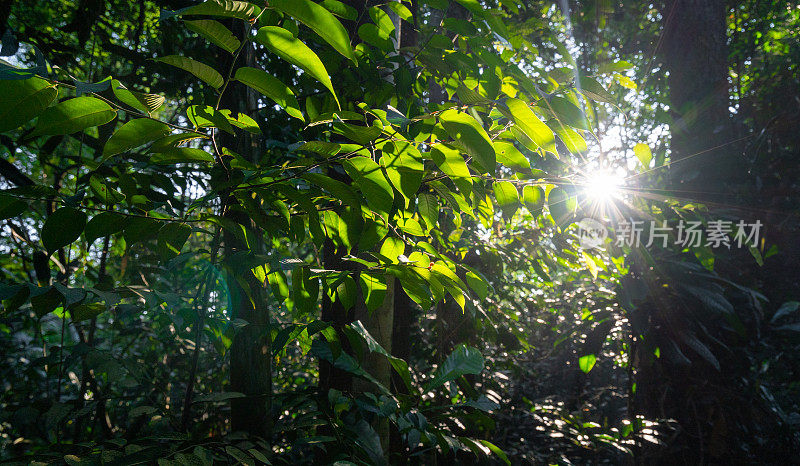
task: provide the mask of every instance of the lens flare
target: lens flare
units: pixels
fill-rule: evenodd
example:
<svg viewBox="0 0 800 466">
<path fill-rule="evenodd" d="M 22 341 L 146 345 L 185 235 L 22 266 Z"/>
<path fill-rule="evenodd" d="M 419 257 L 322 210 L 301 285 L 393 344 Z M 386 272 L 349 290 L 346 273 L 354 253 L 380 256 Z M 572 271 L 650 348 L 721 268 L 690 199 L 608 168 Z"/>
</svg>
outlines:
<svg viewBox="0 0 800 466">
<path fill-rule="evenodd" d="M 610 171 L 604 170 L 600 170 L 586 176 L 583 187 L 583 191 L 589 201 L 600 203 L 606 203 L 621 196 L 624 179 L 619 175 Z"/>
</svg>

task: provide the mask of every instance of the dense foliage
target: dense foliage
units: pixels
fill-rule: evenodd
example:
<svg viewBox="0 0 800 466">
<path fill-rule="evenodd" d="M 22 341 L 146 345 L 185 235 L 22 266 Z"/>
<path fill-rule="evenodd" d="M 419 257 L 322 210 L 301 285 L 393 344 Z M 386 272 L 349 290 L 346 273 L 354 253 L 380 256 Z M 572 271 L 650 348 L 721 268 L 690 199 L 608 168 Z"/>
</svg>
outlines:
<svg viewBox="0 0 800 466">
<path fill-rule="evenodd" d="M 99 464 L 367 464 L 711 462 L 735 459 L 779 463 L 799 451 L 797 275 L 788 265 L 798 254 L 795 190 L 798 114 L 799 9 L 780 2 L 708 3 L 726 29 L 703 45 L 722 43 L 719 59 L 731 89 L 694 102 L 680 78 L 694 71 L 675 66 L 676 23 L 688 28 L 706 9 L 689 12 L 686 0 L 612 7 L 604 2 L 545 2 L 512 0 L 316 1 L 62 0 L 12 3 L 0 12 L 3 27 L 0 72 L 0 252 L 0 375 L 0 459 L 14 463 Z M 648 226 L 697 221 L 707 230 L 719 219 L 765 222 L 766 237 L 732 249 L 682 243 L 671 233 L 663 245 L 626 243 L 621 222 L 637 220 Z M 597 194 L 596 173 L 625 173 L 622 196 Z M 585 219 L 592 219 L 610 234 L 597 248 L 584 245 Z M 723 108 L 722 130 L 689 114 Z M 720 155 L 710 163 L 697 156 L 723 146 L 747 162 Z"/>
</svg>

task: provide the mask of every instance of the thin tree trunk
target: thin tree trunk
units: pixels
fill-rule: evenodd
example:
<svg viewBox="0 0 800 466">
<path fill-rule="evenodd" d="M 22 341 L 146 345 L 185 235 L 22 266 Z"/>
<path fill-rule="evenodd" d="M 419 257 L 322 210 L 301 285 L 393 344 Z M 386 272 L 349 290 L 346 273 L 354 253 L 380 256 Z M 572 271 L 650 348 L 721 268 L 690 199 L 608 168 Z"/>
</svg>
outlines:
<svg viewBox="0 0 800 466">
<path fill-rule="evenodd" d="M 234 398 L 231 403 L 231 421 L 233 430 L 246 432 L 251 435 L 269 438 L 271 423 L 270 408 L 272 389 L 272 364 L 269 314 L 264 286 L 248 269 L 238 266 L 236 255 L 251 250 L 263 254 L 264 243 L 260 240 L 262 233 L 243 212 L 228 209 L 237 202 L 231 195 L 223 194 L 221 199 L 225 205 L 225 217 L 254 231 L 257 244 L 247 244 L 231 232 L 223 231 L 223 263 L 227 272 L 226 281 L 232 318 L 244 320 L 248 324 L 237 330 L 230 348 L 230 391 L 244 393 L 245 398 Z M 231 82 L 222 97 L 220 108 L 252 116 L 256 108 L 256 97 L 250 89 L 238 82 Z M 258 141 L 245 131 L 237 129 L 234 137 L 220 131 L 217 136 L 218 145 L 236 152 L 249 161 L 257 164 L 261 152 Z M 237 66 L 253 65 L 256 51 L 249 45 L 241 52 Z M 248 26 L 240 21 L 232 20 L 227 23 L 239 40 L 244 39 Z M 224 54 L 219 61 L 221 71 L 231 67 L 231 58 Z"/>
</svg>

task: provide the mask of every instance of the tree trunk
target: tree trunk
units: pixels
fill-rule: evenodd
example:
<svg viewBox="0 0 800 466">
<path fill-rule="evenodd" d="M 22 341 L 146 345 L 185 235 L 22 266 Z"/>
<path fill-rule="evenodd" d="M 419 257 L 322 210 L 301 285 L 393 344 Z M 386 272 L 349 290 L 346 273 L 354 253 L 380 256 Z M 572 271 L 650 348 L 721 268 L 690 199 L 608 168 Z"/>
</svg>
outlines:
<svg viewBox="0 0 800 466">
<path fill-rule="evenodd" d="M 259 254 L 264 247 L 260 232 L 245 214 L 229 208 L 238 204 L 234 197 L 224 194 L 225 217 L 257 232 L 253 236 L 258 243 L 250 246 L 230 232 L 223 231 L 224 251 L 223 263 L 225 267 L 230 309 L 232 318 L 246 321 L 247 325 L 237 331 L 230 348 L 230 391 L 243 393 L 246 397 L 233 399 L 231 405 L 231 423 L 234 431 L 243 431 L 255 436 L 269 438 L 271 421 L 270 410 L 272 388 L 270 322 L 264 285 L 247 269 L 237 265 L 236 255 L 254 249 Z M 254 92 L 240 83 L 231 81 L 224 93 L 220 103 L 220 109 L 229 109 L 234 113 L 244 113 L 251 116 L 257 111 Z M 249 161 L 257 163 L 261 152 L 258 141 L 245 131 L 237 129 L 234 137 L 223 132 L 217 132 L 218 145 L 236 152 Z M 249 44 L 241 52 L 238 65 L 253 65 L 256 51 Z M 238 38 L 242 41 L 249 27 L 240 21 L 231 20 L 227 24 Z M 219 70 L 227 72 L 231 65 L 231 58 L 227 55 L 221 55 Z"/>
<path fill-rule="evenodd" d="M 671 127 L 671 180 L 674 188 L 687 191 L 681 194 L 696 199 L 713 201 L 721 199 L 725 184 L 734 172 L 734 147 L 728 146 L 732 134 L 729 114 L 728 77 L 728 54 L 726 32 L 726 8 L 724 0 L 668 0 L 662 10 L 664 24 L 662 54 L 665 69 L 669 74 L 668 81 L 671 113 L 673 120 Z"/>
</svg>

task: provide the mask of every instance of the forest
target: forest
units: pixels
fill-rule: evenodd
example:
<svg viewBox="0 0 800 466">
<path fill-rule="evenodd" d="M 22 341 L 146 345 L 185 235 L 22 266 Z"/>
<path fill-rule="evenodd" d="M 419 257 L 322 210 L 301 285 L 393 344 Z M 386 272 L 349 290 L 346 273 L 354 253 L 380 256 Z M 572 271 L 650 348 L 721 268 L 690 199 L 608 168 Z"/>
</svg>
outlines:
<svg viewBox="0 0 800 466">
<path fill-rule="evenodd" d="M 0 0 L 0 463 L 12 465 L 273 465 L 796 464 L 800 455 L 800 67 L 800 1 L 779 0 Z"/>
</svg>

